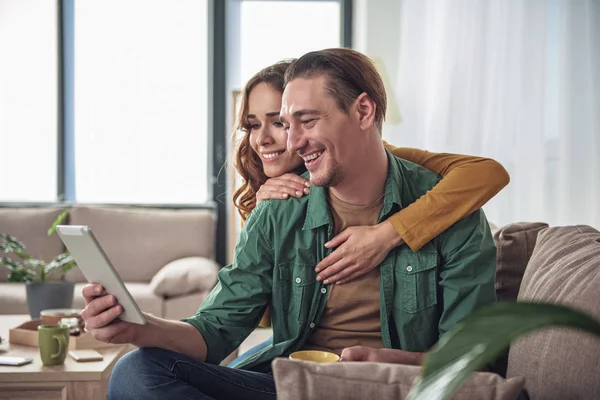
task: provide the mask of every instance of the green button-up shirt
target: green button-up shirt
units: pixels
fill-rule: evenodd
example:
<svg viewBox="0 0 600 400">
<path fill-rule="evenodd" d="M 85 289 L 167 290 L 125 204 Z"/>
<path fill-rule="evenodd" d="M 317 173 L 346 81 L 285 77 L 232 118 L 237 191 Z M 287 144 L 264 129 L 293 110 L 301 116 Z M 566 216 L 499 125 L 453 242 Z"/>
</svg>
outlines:
<svg viewBox="0 0 600 400">
<path fill-rule="evenodd" d="M 331 252 L 323 245 L 334 236 L 326 188 L 312 187 L 308 196 L 280 201 L 262 201 L 246 221 L 235 250 L 234 263 L 220 270 L 218 284 L 201 306 L 195 316 L 185 320 L 199 329 L 208 347 L 207 362 L 217 364 L 234 350 L 256 328 L 268 304 L 272 306 L 273 344 L 237 365 L 238 368 L 268 371 L 272 360 L 302 348 L 309 334 L 318 323 L 327 301 L 329 286 L 317 281 L 314 269 L 318 262 Z M 380 265 L 381 331 L 384 347 L 423 353 L 437 342 L 440 336 L 477 308 L 495 301 L 494 287 L 496 250 L 484 212 L 479 210 L 459 221 L 415 253 L 406 246 L 394 248 Z M 424 195 L 440 180 L 439 176 L 417 165 L 395 157 L 388 152 L 388 173 L 380 222 Z"/>
</svg>

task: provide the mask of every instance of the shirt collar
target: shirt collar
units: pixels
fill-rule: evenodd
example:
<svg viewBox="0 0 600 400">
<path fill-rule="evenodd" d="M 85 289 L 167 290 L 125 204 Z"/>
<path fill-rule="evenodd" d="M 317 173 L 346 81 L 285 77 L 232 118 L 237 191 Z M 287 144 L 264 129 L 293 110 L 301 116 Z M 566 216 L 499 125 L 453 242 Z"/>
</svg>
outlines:
<svg viewBox="0 0 600 400">
<path fill-rule="evenodd" d="M 317 187 L 311 186 L 308 196 L 308 202 L 304 224 L 302 230 L 313 229 L 320 227 L 327 224 L 331 225 L 331 217 L 329 212 L 328 199 L 328 189 L 324 187 Z M 305 178 L 310 179 L 308 174 Z"/>
<path fill-rule="evenodd" d="M 331 218 L 329 210 L 328 195 L 328 189 L 324 187 L 311 187 L 308 197 L 308 202 L 306 215 L 302 230 L 313 229 L 320 227 L 327 224 L 331 225 Z M 388 172 L 385 187 L 384 203 L 380 220 L 381 220 L 393 210 L 393 206 L 396 205 L 401 209 L 402 208 L 403 180 L 403 174 L 395 157 L 386 149 L 386 153 L 388 157 Z M 302 175 L 309 180 L 309 171 Z"/>
<path fill-rule="evenodd" d="M 385 188 L 384 205 L 381 214 L 382 218 L 380 220 L 387 216 L 392 211 L 397 212 L 392 206 L 397 205 L 399 210 L 403 208 L 402 198 L 404 194 L 404 185 L 405 183 L 403 171 L 397 158 L 387 149 L 385 149 L 388 159 L 388 172 L 386 180 Z"/>
</svg>

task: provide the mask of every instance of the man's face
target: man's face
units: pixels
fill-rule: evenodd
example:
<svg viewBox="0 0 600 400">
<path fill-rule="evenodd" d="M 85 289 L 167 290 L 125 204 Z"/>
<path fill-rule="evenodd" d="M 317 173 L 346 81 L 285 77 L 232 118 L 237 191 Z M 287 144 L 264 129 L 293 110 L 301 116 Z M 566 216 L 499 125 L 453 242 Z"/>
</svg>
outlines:
<svg viewBox="0 0 600 400">
<path fill-rule="evenodd" d="M 280 116 L 288 131 L 287 147 L 290 152 L 295 153 L 302 157 L 309 172 L 311 184 L 317 186 L 335 186 L 342 182 L 351 166 L 356 153 L 357 135 L 360 131 L 357 118 L 353 116 L 353 105 L 349 115 L 340 110 L 332 97 L 324 91 L 327 77 L 319 76 L 309 79 L 297 78 L 287 84 L 283 94 Z"/>
</svg>

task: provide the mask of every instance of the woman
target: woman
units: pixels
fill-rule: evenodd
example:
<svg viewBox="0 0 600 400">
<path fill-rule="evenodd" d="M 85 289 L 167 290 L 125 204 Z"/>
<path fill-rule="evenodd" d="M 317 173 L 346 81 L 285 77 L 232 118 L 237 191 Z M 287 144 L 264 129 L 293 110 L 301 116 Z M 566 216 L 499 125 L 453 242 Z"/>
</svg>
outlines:
<svg viewBox="0 0 600 400">
<path fill-rule="evenodd" d="M 396 156 L 421 165 L 443 176 L 442 180 L 429 192 L 417 201 L 394 215 L 390 219 L 372 227 L 350 227 L 325 245 L 330 248 L 338 247 L 315 268 L 320 272 L 317 279 L 330 283 L 343 283 L 368 272 L 380 263 L 392 248 L 405 243 L 415 252 L 454 223 L 478 209 L 509 183 L 509 176 L 505 169 L 493 159 L 431 152 L 408 148 L 398 148 L 384 142 L 385 146 Z M 286 150 L 287 134 L 279 118 L 284 77 L 289 61 L 283 61 L 261 70 L 248 81 L 242 94 L 242 103 L 235 130 L 242 130 L 244 135 L 239 144 L 235 158 L 235 165 L 243 180 L 242 186 L 234 192 L 233 201 L 244 221 L 259 201 L 267 199 L 286 199 L 290 196 L 301 197 L 309 192 L 309 182 L 299 175 L 306 171 L 302 158 Z"/>
</svg>

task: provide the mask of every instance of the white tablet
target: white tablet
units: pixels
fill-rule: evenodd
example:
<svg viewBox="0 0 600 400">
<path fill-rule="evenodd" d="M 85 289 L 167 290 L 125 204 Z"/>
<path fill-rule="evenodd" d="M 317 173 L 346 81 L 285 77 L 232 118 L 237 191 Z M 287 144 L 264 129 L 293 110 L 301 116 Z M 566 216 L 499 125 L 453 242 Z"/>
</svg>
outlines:
<svg viewBox="0 0 600 400">
<path fill-rule="evenodd" d="M 57 233 L 70 253 L 88 282 L 93 283 L 97 283 L 103 286 L 108 294 L 114 295 L 123 308 L 123 312 L 118 319 L 142 325 L 146 324 L 146 319 L 125 285 L 98 242 L 95 238 L 90 228 L 86 226 L 68 225 L 59 225 L 57 228 Z"/>
</svg>

